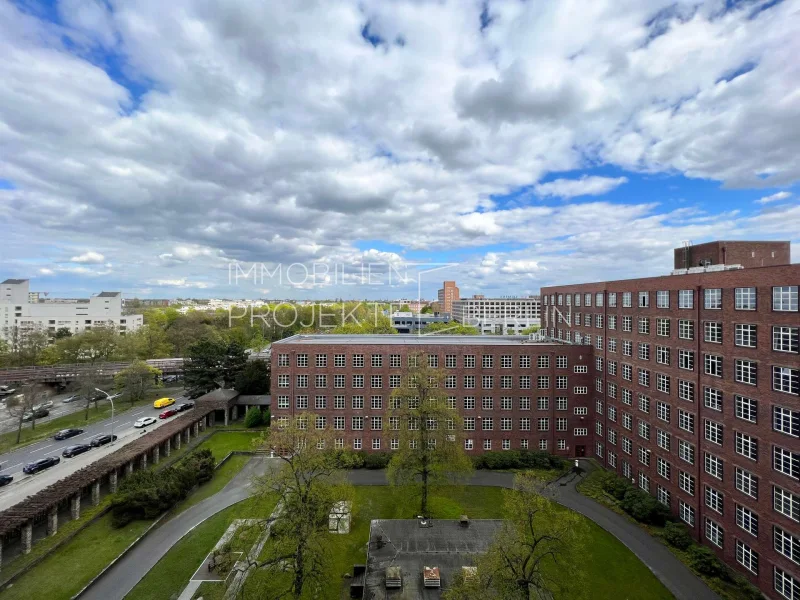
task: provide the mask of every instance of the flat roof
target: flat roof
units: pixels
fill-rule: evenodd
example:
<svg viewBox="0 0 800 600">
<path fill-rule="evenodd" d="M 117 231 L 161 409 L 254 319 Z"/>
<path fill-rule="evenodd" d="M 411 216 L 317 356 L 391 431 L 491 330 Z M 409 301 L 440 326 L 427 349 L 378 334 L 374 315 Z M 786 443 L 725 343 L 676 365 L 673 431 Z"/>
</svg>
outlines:
<svg viewBox="0 0 800 600">
<path fill-rule="evenodd" d="M 116 297 L 121 295 L 121 293 L 119 292 L 104 292 L 106 291 L 99 293 L 97 297 Z"/>
<path fill-rule="evenodd" d="M 460 298 L 456 300 L 452 302 L 473 301 L 477 302 L 492 301 L 508 302 L 529 301 L 540 301 L 540 296 L 535 296 L 533 297 L 524 297 L 502 298 L 475 298 L 471 297 L 467 298 Z"/>
<path fill-rule="evenodd" d="M 21 284 L 29 280 L 25 279 L 6 279 L 6 280 L 1 283 L 4 284 L 15 284 L 13 285 Z"/>
<path fill-rule="evenodd" d="M 406 600 L 440 598 L 441 592 L 451 584 L 455 575 L 465 566 L 473 566 L 476 558 L 487 551 L 502 525 L 503 520 L 470 520 L 468 527 L 462 527 L 459 520 L 431 520 L 432 527 L 421 527 L 417 519 L 401 520 L 371 520 L 365 583 L 365 598 L 396 598 Z M 424 589 L 422 572 L 424 567 L 435 567 L 439 569 L 441 589 Z M 388 591 L 385 587 L 385 574 L 388 567 L 399 567 L 402 575 L 402 589 Z M 378 535 L 382 540 L 379 548 Z"/>
<path fill-rule="evenodd" d="M 272 343 L 273 345 L 288 344 L 317 345 L 323 344 L 330 345 L 393 345 L 398 346 L 455 345 L 459 346 L 472 345 L 488 345 L 499 346 L 522 345 L 569 345 L 569 343 L 559 340 L 549 339 L 545 341 L 531 341 L 528 336 L 520 335 L 450 335 L 382 334 L 298 334 Z"/>
</svg>

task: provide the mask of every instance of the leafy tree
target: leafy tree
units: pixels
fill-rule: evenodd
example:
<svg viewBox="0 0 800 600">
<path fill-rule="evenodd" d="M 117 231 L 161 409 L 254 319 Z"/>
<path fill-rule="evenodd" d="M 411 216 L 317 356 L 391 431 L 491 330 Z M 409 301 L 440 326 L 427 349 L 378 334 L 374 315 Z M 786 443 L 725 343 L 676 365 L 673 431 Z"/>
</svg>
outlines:
<svg viewBox="0 0 800 600">
<path fill-rule="evenodd" d="M 388 479 L 392 484 L 416 488 L 421 495 L 420 510 L 422 515 L 427 515 L 430 489 L 443 484 L 453 484 L 466 478 L 472 471 L 472 463 L 464 450 L 461 419 L 456 409 L 447 406 L 448 395 L 444 388 L 445 370 L 429 366 L 428 356 L 423 353 L 408 355 L 410 365 L 403 374 L 401 386 L 392 392 L 388 424 L 391 434 L 399 439 L 399 449 L 394 452 L 388 468 Z"/>
<path fill-rule="evenodd" d="M 679 549 L 685 550 L 694 542 L 687 528 L 683 525 L 679 523 L 670 522 L 665 525 L 663 532 L 664 539 L 671 545 Z"/>
<path fill-rule="evenodd" d="M 126 368 L 117 373 L 114 378 L 115 388 L 118 392 L 122 392 L 126 394 L 132 406 L 137 402 L 143 400 L 151 390 L 162 386 L 161 379 L 162 371 L 149 365 L 145 361 L 138 360 L 133 362 Z"/>
<path fill-rule="evenodd" d="M 245 427 L 249 428 L 253 428 L 258 427 L 262 424 L 262 414 L 259 408 L 254 406 L 249 408 L 245 415 L 244 422 Z"/>
<path fill-rule="evenodd" d="M 463 325 L 455 321 L 452 321 L 448 323 L 440 322 L 436 323 L 432 323 L 423 328 L 422 333 L 428 335 L 432 334 L 455 335 L 479 335 L 480 333 L 477 328 L 470 326 Z"/>
<path fill-rule="evenodd" d="M 486 554 L 476 560 L 476 571 L 473 577 L 457 576 L 453 584 L 443 595 L 444 600 L 542 600 L 554 597 L 579 598 L 586 595 L 582 584 L 585 578 L 584 559 L 582 555 L 583 543 L 589 529 L 582 517 L 575 512 L 563 509 L 542 495 L 545 485 L 528 472 L 516 474 L 514 490 L 504 490 L 505 521 Z"/>
<path fill-rule="evenodd" d="M 244 395 L 256 395 L 269 393 L 270 389 L 270 364 L 263 360 L 249 360 L 235 379 L 235 389 Z"/>
<path fill-rule="evenodd" d="M 104 395 L 96 390 L 101 386 L 101 375 L 95 370 L 90 370 L 82 374 L 78 382 L 78 391 L 85 403 L 85 411 L 84 418 L 88 421 L 90 405 L 94 402 L 96 412 L 98 409 L 98 402 L 105 399 Z"/>
<path fill-rule="evenodd" d="M 42 354 L 47 347 L 49 341 L 47 332 L 40 327 L 35 327 L 30 329 L 17 326 L 5 327 L 5 337 L 7 341 L 7 361 L 10 366 L 27 366 L 39 364 Z"/>
<path fill-rule="evenodd" d="M 206 338 L 192 345 L 188 352 L 189 363 L 184 367 L 185 387 L 193 393 L 205 393 L 221 387 L 230 388 L 244 369 L 247 363 L 247 357 L 242 347 L 236 343 L 227 343 L 218 339 L 210 339 Z"/>
<path fill-rule="evenodd" d="M 538 325 L 532 325 L 520 331 L 520 334 L 525 335 L 538 332 L 539 331 L 541 327 Z"/>
<path fill-rule="evenodd" d="M 424 307 L 423 307 L 420 312 L 422 314 L 430 314 L 434 312 L 433 309 L 433 307 L 429 305 L 428 305 Z"/>
<path fill-rule="evenodd" d="M 58 328 L 55 334 L 55 339 L 57 340 L 73 336 L 71 330 L 67 327 L 62 327 Z"/>
<path fill-rule="evenodd" d="M 16 420 L 17 424 L 17 433 L 16 444 L 19 444 L 21 440 L 21 432 L 24 422 L 24 415 L 28 413 L 33 413 L 31 421 L 31 428 L 35 429 L 36 416 L 32 408 L 47 397 L 47 387 L 42 384 L 36 383 L 30 383 L 24 385 L 16 391 L 20 392 L 6 399 L 5 405 L 10 416 Z"/>
<path fill-rule="evenodd" d="M 404 304 L 400 307 L 399 312 L 411 312 L 411 309 L 408 304 Z"/>
<path fill-rule="evenodd" d="M 282 510 L 273 523 L 270 542 L 265 548 L 261 560 L 250 565 L 270 572 L 265 579 L 270 580 L 270 598 L 284 598 L 316 597 L 330 586 L 329 572 L 335 541 L 329 533 L 329 518 L 332 507 L 339 501 L 352 501 L 353 491 L 346 478 L 338 453 L 334 450 L 335 434 L 329 426 L 321 429 L 315 427 L 316 420 L 314 414 L 305 414 L 293 420 L 285 419 L 278 426 L 266 431 L 262 439 L 262 446 L 275 452 L 279 457 L 280 467 L 272 469 L 255 481 L 260 494 L 277 497 Z"/>
</svg>

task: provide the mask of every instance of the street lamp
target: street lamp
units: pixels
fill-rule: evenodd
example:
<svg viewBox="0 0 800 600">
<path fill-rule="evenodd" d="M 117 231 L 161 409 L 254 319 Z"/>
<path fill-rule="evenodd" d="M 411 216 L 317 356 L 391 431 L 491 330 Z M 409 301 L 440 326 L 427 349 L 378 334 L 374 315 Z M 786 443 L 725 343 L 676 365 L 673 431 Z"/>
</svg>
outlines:
<svg viewBox="0 0 800 600">
<path fill-rule="evenodd" d="M 113 445 L 114 441 L 114 436 L 113 432 L 114 428 L 114 404 L 113 399 L 110 394 L 96 387 L 95 390 L 105 395 L 111 404 L 111 439 L 110 444 Z"/>
</svg>

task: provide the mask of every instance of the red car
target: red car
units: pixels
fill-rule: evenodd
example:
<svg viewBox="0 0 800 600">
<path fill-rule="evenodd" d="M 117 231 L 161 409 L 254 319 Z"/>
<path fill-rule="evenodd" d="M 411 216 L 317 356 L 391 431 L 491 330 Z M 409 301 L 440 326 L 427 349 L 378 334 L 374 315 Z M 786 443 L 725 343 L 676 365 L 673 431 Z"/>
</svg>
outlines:
<svg viewBox="0 0 800 600">
<path fill-rule="evenodd" d="M 165 410 L 159 414 L 159 418 L 161 419 L 165 419 L 170 417 L 178 413 L 178 412 L 175 408 L 172 408 Z"/>
</svg>

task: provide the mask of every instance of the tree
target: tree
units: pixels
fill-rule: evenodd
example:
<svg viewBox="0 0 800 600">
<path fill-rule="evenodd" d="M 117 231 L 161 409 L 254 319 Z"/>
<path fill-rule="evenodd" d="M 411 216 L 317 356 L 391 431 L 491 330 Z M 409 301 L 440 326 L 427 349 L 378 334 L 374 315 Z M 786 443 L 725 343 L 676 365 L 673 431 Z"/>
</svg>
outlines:
<svg viewBox="0 0 800 600">
<path fill-rule="evenodd" d="M 277 498 L 281 511 L 272 524 L 270 543 L 265 546 L 263 559 L 250 565 L 270 572 L 265 580 L 270 580 L 270 598 L 287 598 L 315 597 L 329 586 L 333 538 L 329 533 L 331 508 L 338 502 L 352 502 L 353 488 L 347 481 L 340 453 L 334 450 L 335 434 L 329 425 L 317 429 L 317 418 L 312 414 L 304 414 L 292 420 L 284 418 L 278 426 L 266 431 L 262 439 L 262 447 L 275 451 L 281 465 L 255 480 L 259 494 Z"/>
<path fill-rule="evenodd" d="M 411 309 L 408 304 L 404 304 L 400 307 L 399 312 L 411 312 Z"/>
<path fill-rule="evenodd" d="M 5 327 L 5 337 L 7 341 L 7 361 L 10 366 L 30 366 L 39 364 L 42 354 L 48 345 L 48 335 L 46 331 L 40 327 L 26 328 L 16 326 Z"/>
<path fill-rule="evenodd" d="M 584 538 L 589 532 L 583 517 L 572 511 L 566 510 L 542 495 L 545 485 L 528 471 L 516 474 L 514 490 L 503 490 L 504 498 L 505 520 L 488 551 L 476 561 L 476 571 L 472 577 L 459 576 L 443 596 L 444 600 L 545 600 L 553 597 L 578 598 L 585 596 L 583 582 L 585 578 L 584 559 L 581 552 Z"/>
<path fill-rule="evenodd" d="M 8 398 L 5 403 L 7 411 L 12 418 L 16 419 L 17 425 L 17 433 L 16 444 L 19 444 L 21 440 L 21 432 L 24 421 L 25 414 L 32 413 L 31 426 L 35 430 L 36 415 L 33 411 L 33 407 L 47 397 L 47 388 L 43 384 L 35 383 L 30 383 L 24 385 L 19 389 L 20 393 Z"/>
<path fill-rule="evenodd" d="M 235 389 L 244 395 L 251 395 L 268 394 L 270 390 L 270 364 L 263 360 L 249 360 L 235 379 Z"/>
<path fill-rule="evenodd" d="M 428 305 L 424 307 L 420 310 L 421 315 L 422 314 L 429 314 L 434 312 L 433 309 L 433 307 L 429 305 Z"/>
<path fill-rule="evenodd" d="M 478 329 L 474 327 L 461 324 L 455 321 L 451 321 L 447 323 L 441 322 L 428 324 L 422 331 L 423 334 L 428 335 L 433 334 L 456 335 L 479 335 L 480 333 Z"/>
<path fill-rule="evenodd" d="M 115 388 L 117 391 L 126 393 L 132 406 L 137 402 L 143 400 L 151 390 L 162 386 L 161 379 L 162 371 L 149 365 L 145 361 L 137 360 L 129 366 L 118 373 L 114 376 Z"/>
<path fill-rule="evenodd" d="M 67 327 L 62 327 L 58 328 L 55 334 L 55 339 L 57 340 L 73 336 L 71 330 Z"/>
<path fill-rule="evenodd" d="M 391 484 L 416 487 L 421 495 L 420 514 L 427 516 L 429 494 L 432 487 L 445 484 L 454 484 L 465 479 L 472 471 L 472 462 L 464 451 L 462 422 L 455 407 L 448 406 L 448 396 L 443 386 L 445 371 L 431 366 L 427 355 L 421 353 L 408 355 L 409 366 L 403 374 L 401 387 L 395 389 L 391 395 L 388 425 L 391 434 L 399 439 L 399 449 L 393 453 L 387 475 Z"/>
<path fill-rule="evenodd" d="M 262 415 L 261 411 L 259 407 L 253 406 L 248 409 L 245 415 L 244 422 L 245 427 L 249 428 L 253 428 L 258 427 L 262 424 Z"/>
<path fill-rule="evenodd" d="M 525 335 L 526 335 L 538 332 L 540 330 L 540 326 L 538 325 L 532 325 L 520 331 L 520 334 Z"/>
<path fill-rule="evenodd" d="M 220 387 L 231 388 L 247 363 L 247 357 L 242 347 L 236 343 L 227 343 L 219 339 L 206 338 L 192 345 L 188 352 L 189 361 L 184 367 L 185 387 L 193 393 L 206 393 Z"/>
</svg>

